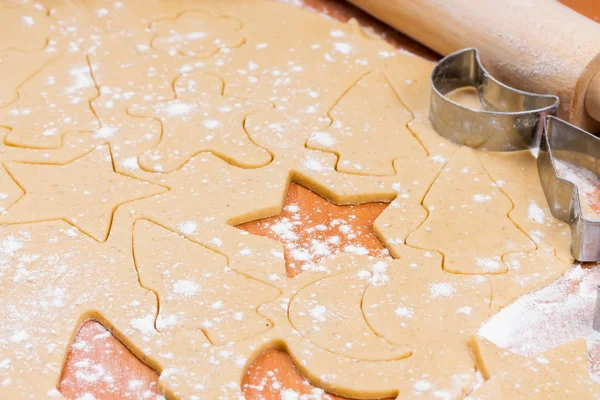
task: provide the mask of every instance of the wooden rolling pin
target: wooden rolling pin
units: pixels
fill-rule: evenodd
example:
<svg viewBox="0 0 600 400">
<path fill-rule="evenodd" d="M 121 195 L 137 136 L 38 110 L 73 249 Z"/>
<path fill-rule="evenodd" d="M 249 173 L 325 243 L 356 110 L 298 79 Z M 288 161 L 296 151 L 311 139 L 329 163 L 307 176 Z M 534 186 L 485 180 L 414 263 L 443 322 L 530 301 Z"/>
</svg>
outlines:
<svg viewBox="0 0 600 400">
<path fill-rule="evenodd" d="M 484 64 L 491 74 L 506 84 L 526 91 L 559 95 L 561 101 L 559 117 L 592 132 L 600 132 L 600 25 L 554 0 L 348 0 L 353 4 L 441 54 L 446 55 L 462 48 L 475 47 L 479 49 Z"/>
</svg>

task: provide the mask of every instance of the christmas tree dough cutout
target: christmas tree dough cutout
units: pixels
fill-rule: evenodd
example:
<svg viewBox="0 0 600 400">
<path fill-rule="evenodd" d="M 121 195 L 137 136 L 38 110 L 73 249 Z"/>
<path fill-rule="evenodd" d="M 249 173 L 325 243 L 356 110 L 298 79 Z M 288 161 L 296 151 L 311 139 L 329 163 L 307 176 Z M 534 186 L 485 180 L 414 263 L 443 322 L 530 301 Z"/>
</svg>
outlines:
<svg viewBox="0 0 600 400">
<path fill-rule="evenodd" d="M 155 328 L 160 331 L 174 331 L 186 329 L 202 329 L 212 344 L 221 345 L 241 340 L 263 333 L 272 327 L 272 322 L 256 314 L 256 309 L 261 305 L 277 297 L 280 293 L 277 289 L 245 276 L 230 269 L 225 257 L 147 220 L 137 220 L 134 229 L 134 254 L 141 285 L 146 288 L 156 292 L 160 306 Z"/>
<path fill-rule="evenodd" d="M 535 251 L 537 246 L 506 216 L 513 207 L 511 201 L 496 186 L 489 177 L 472 149 L 464 147 L 456 152 L 434 182 L 426 196 L 423 204 L 429 213 L 428 218 L 417 230 L 408 236 L 407 244 L 418 248 L 439 251 L 444 257 L 444 271 L 462 274 L 501 274 L 507 272 L 507 267 L 501 258 L 506 254 Z"/>
<path fill-rule="evenodd" d="M 162 122 L 163 128 L 161 141 L 155 148 L 144 153 L 140 158 L 139 163 L 141 167 L 149 171 L 160 172 L 171 172 L 179 168 L 195 155 L 201 152 L 211 152 L 231 164 L 245 168 L 253 168 L 266 165 L 272 160 L 269 152 L 259 147 L 251 141 L 243 126 L 245 118 L 250 113 L 271 108 L 270 103 L 262 103 L 223 97 L 224 83 L 219 77 L 208 73 L 195 72 L 180 76 L 174 83 L 175 99 L 158 103 L 150 107 L 132 106 L 129 110 L 130 114 L 142 117 L 156 117 Z"/>
<path fill-rule="evenodd" d="M 337 153 L 340 157 L 336 169 L 341 172 L 368 175 L 395 175 L 393 160 L 399 157 L 427 157 L 427 151 L 407 127 L 413 116 L 400 100 L 385 75 L 380 72 L 371 72 L 364 76 L 346 92 L 329 113 L 332 123 L 324 132 L 314 132 L 307 142 L 307 148 Z"/>
<path fill-rule="evenodd" d="M 88 131 L 98 128 L 99 124 L 90 106 L 90 101 L 98 95 L 98 91 L 96 87 L 85 55 L 78 53 L 66 53 L 50 63 L 24 83 L 18 90 L 18 100 L 7 107 L 0 110 L 0 123 L 12 129 L 5 138 L 5 143 L 14 146 L 32 148 L 58 148 L 62 146 L 64 134 L 75 131 Z"/>
</svg>

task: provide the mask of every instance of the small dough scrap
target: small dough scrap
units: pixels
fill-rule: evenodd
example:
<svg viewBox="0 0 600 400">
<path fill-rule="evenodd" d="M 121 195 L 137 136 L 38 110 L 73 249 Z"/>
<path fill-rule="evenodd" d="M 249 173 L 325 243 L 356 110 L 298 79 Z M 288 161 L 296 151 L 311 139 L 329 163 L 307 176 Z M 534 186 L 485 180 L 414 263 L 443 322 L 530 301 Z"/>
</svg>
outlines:
<svg viewBox="0 0 600 400">
<path fill-rule="evenodd" d="M 463 147 L 456 152 L 437 178 L 424 200 L 424 205 L 430 213 L 424 225 L 407 237 L 407 244 L 418 248 L 436 250 L 444 255 L 444 271 L 462 274 L 501 274 L 507 272 L 507 268 L 502 259 L 505 254 L 532 251 L 536 249 L 535 244 L 517 228 L 507 216 L 512 207 L 512 202 L 492 182 L 472 149 Z"/>
<path fill-rule="evenodd" d="M 519 151 L 502 153 L 484 152 L 479 153 L 480 160 L 498 187 L 512 200 L 514 207 L 509 214 L 510 218 L 537 244 L 544 242 L 554 248 L 558 258 L 568 264 L 572 264 L 573 260 L 570 249 L 571 243 L 571 234 L 570 227 L 565 223 L 553 217 L 547 203 L 539 177 L 536 158 L 528 151 Z"/>
<path fill-rule="evenodd" d="M 418 140 L 407 127 L 413 116 L 400 100 L 384 74 L 380 72 L 372 72 L 363 77 L 345 93 L 328 114 L 333 121 L 331 126 L 323 132 L 314 132 L 307 142 L 308 147 L 319 150 L 334 152 L 340 156 L 336 169 L 342 172 L 370 175 L 394 175 L 393 160 L 398 157 L 427 157 L 427 152 Z"/>
<path fill-rule="evenodd" d="M 343 273 L 322 279 L 300 290 L 294 297 L 290 304 L 289 311 L 289 317 L 292 324 L 300 333 L 318 346 L 338 354 L 360 360 L 381 361 L 396 360 L 409 357 L 411 353 L 408 343 L 403 348 L 389 343 L 374 332 L 366 321 L 361 308 L 365 291 L 370 282 L 377 284 L 383 284 L 384 274 L 390 260 L 380 259 L 373 259 L 370 270 L 365 270 Z"/>
<path fill-rule="evenodd" d="M 132 114 L 142 117 L 156 116 L 163 123 L 163 132 L 161 141 L 157 147 L 143 154 L 139 164 L 146 170 L 159 172 L 171 172 L 179 168 L 192 157 L 200 152 L 211 151 L 228 162 L 238 166 L 248 168 L 264 166 L 271 161 L 270 153 L 254 144 L 250 139 L 243 126 L 245 116 L 250 113 L 271 108 L 270 104 L 223 97 L 224 82 L 215 75 L 201 72 L 183 75 L 175 81 L 174 87 L 176 95 L 176 99 L 156 104 L 151 107 L 135 106 L 128 111 Z"/>
<path fill-rule="evenodd" d="M 18 90 L 18 100 L 10 106 L 0 110 L 0 120 L 2 124 L 13 129 L 5 138 L 6 143 L 13 146 L 33 148 L 60 148 L 63 143 L 63 136 L 66 132 L 92 130 L 98 127 L 98 122 L 90 107 L 89 103 L 98 93 L 84 54 L 74 52 L 65 54 L 49 64 L 21 86 Z"/>
<path fill-rule="evenodd" d="M 0 215 L 0 223 L 19 223 L 62 219 L 75 226 L 98 241 L 106 240 L 111 226 L 114 209 L 120 204 L 164 192 L 165 188 L 118 174 L 114 172 L 109 146 L 102 146 L 65 165 L 51 165 L 8 162 L 4 164 L 8 171 L 25 191 L 25 195 Z"/>
<path fill-rule="evenodd" d="M 498 348 L 489 341 L 479 338 L 474 338 L 471 345 L 479 367 L 487 381 L 470 395 L 469 399 L 557 399 L 597 399 L 600 385 L 589 376 L 587 348 L 585 339 L 577 339 L 531 358 L 520 356 Z"/>
<path fill-rule="evenodd" d="M 244 43 L 244 37 L 239 32 L 242 26 L 241 22 L 231 17 L 214 17 L 203 11 L 190 11 L 178 15 L 174 21 L 160 21 L 152 24 L 151 30 L 157 34 L 152 41 L 152 46 L 157 49 L 172 54 L 179 53 L 188 57 L 201 58 L 211 56 L 221 49 L 238 47 Z"/>
<path fill-rule="evenodd" d="M 31 2 L 24 2 L 14 6 L 6 5 L 3 1 L 0 5 L 0 26 L 2 27 L 0 32 L 0 52 L 7 50 L 32 51 L 42 50 L 47 44 L 50 33 L 51 21 L 47 15 L 47 11 L 44 7 L 37 3 Z"/>
<path fill-rule="evenodd" d="M 225 257 L 190 241 L 149 221 L 139 219 L 134 228 L 134 252 L 141 285 L 157 293 L 160 310 L 155 324 L 159 331 L 173 331 L 192 328 L 203 330 L 213 345 L 220 345 L 241 340 L 263 333 L 273 326 L 270 321 L 256 314 L 256 309 L 262 304 L 279 296 L 279 290 L 235 272 L 229 268 Z"/>
</svg>

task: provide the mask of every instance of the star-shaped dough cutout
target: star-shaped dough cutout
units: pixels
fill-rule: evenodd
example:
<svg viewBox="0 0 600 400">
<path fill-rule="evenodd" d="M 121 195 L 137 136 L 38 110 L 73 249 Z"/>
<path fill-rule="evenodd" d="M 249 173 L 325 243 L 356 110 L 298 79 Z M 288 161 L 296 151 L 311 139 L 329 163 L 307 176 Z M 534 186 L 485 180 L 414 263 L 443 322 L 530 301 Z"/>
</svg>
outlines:
<svg viewBox="0 0 600 400">
<path fill-rule="evenodd" d="M 314 270 L 319 262 L 329 256 L 344 252 L 354 254 L 381 257 L 389 256 L 389 252 L 377 236 L 373 228 L 373 223 L 388 205 L 387 203 L 369 203 L 339 206 L 296 183 L 290 183 L 282 212 L 278 215 L 242 224 L 236 227 L 250 233 L 283 242 L 287 274 L 291 277 L 297 276 L 304 270 Z"/>
<path fill-rule="evenodd" d="M 106 241 L 110 229 L 114 210 L 121 204 L 160 193 L 168 190 L 163 187 L 118 174 L 114 170 L 111 153 L 108 146 L 102 146 L 65 165 L 37 164 L 10 162 L 5 163 L 6 169 L 25 193 L 20 199 L 0 215 L 0 223 L 16 223 L 33 222 L 63 219 L 98 241 Z"/>
<path fill-rule="evenodd" d="M 174 84 L 176 99 L 158 103 L 150 107 L 134 106 L 129 109 L 131 115 L 143 117 L 156 117 L 163 123 L 162 138 L 158 146 L 144 153 L 141 157 L 139 163 L 141 167 L 149 171 L 160 172 L 171 172 L 179 168 L 195 155 L 201 152 L 211 152 L 233 165 L 249 168 L 264 166 L 272 160 L 269 152 L 259 147 L 251 141 L 243 125 L 246 116 L 253 112 L 270 109 L 271 105 L 267 103 L 261 103 L 223 97 L 224 83 L 219 77 L 207 73 L 196 72 L 179 77 Z"/>
</svg>

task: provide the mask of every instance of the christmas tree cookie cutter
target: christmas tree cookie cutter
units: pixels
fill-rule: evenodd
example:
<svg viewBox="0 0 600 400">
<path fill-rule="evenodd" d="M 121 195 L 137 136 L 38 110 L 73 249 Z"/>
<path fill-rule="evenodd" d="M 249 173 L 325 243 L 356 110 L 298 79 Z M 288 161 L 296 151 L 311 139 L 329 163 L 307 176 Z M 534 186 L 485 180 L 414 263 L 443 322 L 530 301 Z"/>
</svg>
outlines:
<svg viewBox="0 0 600 400">
<path fill-rule="evenodd" d="M 430 81 L 431 85 L 430 121 L 437 133 L 456 143 L 479 149 L 493 151 L 511 151 L 537 147 L 542 129 L 544 116 L 557 114 L 559 100 L 557 96 L 536 94 L 517 90 L 502 83 L 490 75 L 481 63 L 478 51 L 471 47 L 451 54 L 439 61 L 433 70 Z M 483 109 L 476 109 L 458 103 L 447 96 L 454 90 L 472 86 L 476 90 Z"/>
<path fill-rule="evenodd" d="M 596 176 L 600 176 L 600 139 L 593 135 L 577 127 L 555 117 L 550 116 L 545 119 L 538 158 L 538 169 L 543 189 L 549 206 L 553 216 L 569 224 L 572 232 L 572 239 L 571 252 L 575 259 L 584 262 L 600 261 L 600 218 L 592 219 L 585 216 L 580 198 L 580 190 L 575 182 L 561 175 L 558 168 L 559 163 L 582 168 Z"/>
<path fill-rule="evenodd" d="M 553 216 L 569 224 L 573 235 L 571 251 L 574 259 L 585 262 L 600 260 L 600 222 L 584 217 L 576 183 L 561 177 L 557 170 L 556 162 L 566 162 L 585 169 L 596 176 L 600 176 L 600 139 L 555 117 L 558 109 L 559 100 L 557 96 L 535 94 L 518 90 L 503 84 L 490 75 L 482 65 L 477 50 L 470 48 L 455 52 L 442 59 L 433 70 L 431 77 L 431 97 L 430 120 L 435 130 L 442 136 L 456 143 L 487 151 L 510 151 L 536 148 L 539 144 L 538 168 L 544 192 Z M 477 109 L 461 104 L 448 97 L 453 92 L 464 87 L 475 87 L 482 109 Z"/>
</svg>

